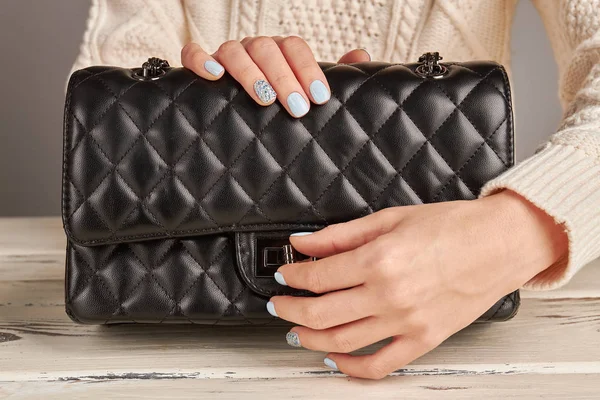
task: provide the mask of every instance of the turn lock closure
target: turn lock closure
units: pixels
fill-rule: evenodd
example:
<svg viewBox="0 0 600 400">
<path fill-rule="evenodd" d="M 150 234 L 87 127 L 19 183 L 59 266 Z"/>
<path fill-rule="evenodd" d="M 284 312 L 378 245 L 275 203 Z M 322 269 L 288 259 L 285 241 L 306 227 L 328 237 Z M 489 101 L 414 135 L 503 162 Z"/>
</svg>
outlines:
<svg viewBox="0 0 600 400">
<path fill-rule="evenodd" d="M 299 290 L 286 286 L 281 285 L 275 281 L 274 274 L 282 265 L 316 260 L 318 258 L 308 256 L 295 250 L 289 241 L 289 235 L 294 231 L 271 231 L 269 232 L 241 232 L 235 233 L 235 250 L 237 258 L 237 264 L 241 277 L 254 292 L 263 296 L 286 295 L 312 295 L 307 291 Z"/>
</svg>

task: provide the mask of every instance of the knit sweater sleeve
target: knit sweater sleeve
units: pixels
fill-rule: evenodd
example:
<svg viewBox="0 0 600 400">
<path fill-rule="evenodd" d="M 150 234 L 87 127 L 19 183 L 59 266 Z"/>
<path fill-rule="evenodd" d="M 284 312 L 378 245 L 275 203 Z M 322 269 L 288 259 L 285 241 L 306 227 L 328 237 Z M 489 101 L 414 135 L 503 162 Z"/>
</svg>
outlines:
<svg viewBox="0 0 600 400">
<path fill-rule="evenodd" d="M 550 38 L 559 69 L 560 81 L 560 99 L 565 111 L 558 131 L 531 157 L 485 185 L 481 195 L 486 196 L 505 188 L 515 191 L 552 216 L 566 231 L 569 241 L 569 253 L 525 284 L 525 288 L 537 290 L 554 289 L 567 283 L 578 270 L 600 255 L 600 0 L 532 0 L 541 15 Z"/>
<path fill-rule="evenodd" d="M 128 67 L 139 66 L 148 58 L 152 56 L 166 59 L 173 65 L 179 65 L 181 48 L 190 40 L 186 14 L 181 2 L 177 1 L 162 2 L 139 0 L 92 0 L 89 12 L 84 35 L 77 59 L 72 67 L 72 71 L 94 65 L 116 65 Z"/>
</svg>

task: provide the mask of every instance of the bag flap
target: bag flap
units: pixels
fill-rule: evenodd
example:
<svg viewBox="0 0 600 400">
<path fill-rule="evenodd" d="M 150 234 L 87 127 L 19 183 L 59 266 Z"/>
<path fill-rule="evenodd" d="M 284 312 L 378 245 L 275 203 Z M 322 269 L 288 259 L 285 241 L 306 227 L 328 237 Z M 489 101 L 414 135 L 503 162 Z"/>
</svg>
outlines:
<svg viewBox="0 0 600 400">
<path fill-rule="evenodd" d="M 83 246 L 226 232 L 240 232 L 317 229 L 329 224 L 350 220 L 392 206 L 476 198 L 483 184 L 513 165 L 512 110 L 508 82 L 503 67 L 489 61 L 446 65 L 450 72 L 440 79 L 425 79 L 414 72 L 417 64 L 404 65 L 371 62 L 354 64 L 321 64 L 332 90 L 331 100 L 323 105 L 313 105 L 305 118 L 293 119 L 277 102 L 267 107 L 258 106 L 228 74 L 214 83 L 204 80 L 185 68 L 170 68 L 159 80 L 143 81 L 135 80 L 130 69 L 110 67 L 92 67 L 75 72 L 70 79 L 65 107 L 62 210 L 64 226 L 69 239 Z"/>
</svg>

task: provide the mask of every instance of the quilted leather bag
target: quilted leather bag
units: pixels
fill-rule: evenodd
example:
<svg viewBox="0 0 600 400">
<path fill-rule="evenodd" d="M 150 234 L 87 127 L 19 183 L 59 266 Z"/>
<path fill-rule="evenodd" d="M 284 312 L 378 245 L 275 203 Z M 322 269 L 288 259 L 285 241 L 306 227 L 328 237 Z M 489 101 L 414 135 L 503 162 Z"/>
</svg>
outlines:
<svg viewBox="0 0 600 400">
<path fill-rule="evenodd" d="M 264 307 L 270 296 L 281 294 L 312 295 L 276 284 L 272 274 L 294 254 L 288 241 L 289 233 L 321 229 L 329 224 L 351 220 L 387 207 L 476 198 L 483 184 L 513 165 L 513 120 L 509 84 L 503 66 L 490 62 L 440 63 L 436 54 L 428 53 L 418 63 L 401 65 L 377 62 L 350 64 L 320 63 L 333 92 L 330 102 L 315 107 L 302 119 L 293 119 L 278 103 L 265 107 L 257 105 L 229 75 L 210 83 L 184 68 L 169 68 L 167 63 L 153 58 L 140 69 L 96 66 L 77 71 L 70 78 L 65 109 L 62 215 L 68 240 L 66 267 L 66 311 L 75 322 L 95 324 L 136 323 L 262 324 L 275 321 Z M 501 298 L 480 320 L 506 320 L 515 314 L 519 304 L 518 291 Z"/>
</svg>

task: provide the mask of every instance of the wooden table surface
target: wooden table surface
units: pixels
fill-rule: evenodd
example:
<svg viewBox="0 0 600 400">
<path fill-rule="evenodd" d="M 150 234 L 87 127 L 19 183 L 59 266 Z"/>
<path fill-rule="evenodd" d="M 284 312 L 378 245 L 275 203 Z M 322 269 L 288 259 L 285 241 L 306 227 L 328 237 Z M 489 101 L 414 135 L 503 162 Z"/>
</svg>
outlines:
<svg viewBox="0 0 600 400">
<path fill-rule="evenodd" d="M 14 399 L 113 398 L 212 399 L 363 398 L 391 399 L 530 398 L 600 398 L 600 262 L 596 261 L 582 270 L 568 286 L 552 292 L 522 292 L 522 307 L 516 318 L 506 323 L 474 325 L 456 334 L 438 348 L 382 381 L 353 379 L 326 369 L 322 362 L 324 354 L 290 347 L 285 342 L 286 327 L 250 328 L 186 326 L 121 326 L 105 327 L 76 325 L 64 313 L 64 236 L 59 218 L 0 219 L 0 397 Z"/>
</svg>

